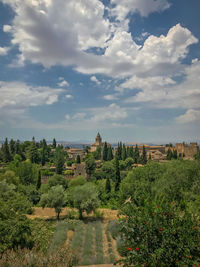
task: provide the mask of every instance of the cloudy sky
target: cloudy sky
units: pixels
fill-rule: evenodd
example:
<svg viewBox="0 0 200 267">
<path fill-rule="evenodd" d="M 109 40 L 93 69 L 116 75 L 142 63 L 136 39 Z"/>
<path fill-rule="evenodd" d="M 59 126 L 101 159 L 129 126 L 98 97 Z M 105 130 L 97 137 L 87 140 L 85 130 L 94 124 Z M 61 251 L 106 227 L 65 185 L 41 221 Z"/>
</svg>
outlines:
<svg viewBox="0 0 200 267">
<path fill-rule="evenodd" d="M 99 130 L 105 140 L 112 142 L 118 141 L 163 143 L 181 141 L 200 141 L 200 21 L 199 17 L 200 1 L 192 0 L 66 0 L 0 0 L 0 141 L 6 137 L 24 140 L 29 139 L 33 136 L 37 139 L 45 138 L 50 141 L 54 136 L 57 140 L 75 141 L 82 140 L 92 141 Z"/>
</svg>

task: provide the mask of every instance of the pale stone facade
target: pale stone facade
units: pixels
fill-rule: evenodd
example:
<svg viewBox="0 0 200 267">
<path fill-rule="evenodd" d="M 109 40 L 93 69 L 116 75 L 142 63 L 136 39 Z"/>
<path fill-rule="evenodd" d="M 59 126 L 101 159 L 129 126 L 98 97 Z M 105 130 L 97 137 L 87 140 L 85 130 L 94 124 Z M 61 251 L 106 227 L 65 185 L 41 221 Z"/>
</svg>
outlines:
<svg viewBox="0 0 200 267">
<path fill-rule="evenodd" d="M 90 150 L 90 152 L 92 152 L 96 151 L 97 148 L 100 147 L 103 149 L 105 142 L 102 142 L 102 139 L 100 134 L 98 133 L 95 140 L 95 143 L 92 144 Z M 112 146 L 111 145 L 107 143 L 108 146 Z"/>
</svg>

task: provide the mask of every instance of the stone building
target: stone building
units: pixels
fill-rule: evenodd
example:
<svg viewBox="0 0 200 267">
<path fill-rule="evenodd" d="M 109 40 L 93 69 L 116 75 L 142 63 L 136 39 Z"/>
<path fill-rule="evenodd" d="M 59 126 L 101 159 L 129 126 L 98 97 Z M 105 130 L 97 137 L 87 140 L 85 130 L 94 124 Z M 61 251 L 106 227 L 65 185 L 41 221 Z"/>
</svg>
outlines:
<svg viewBox="0 0 200 267">
<path fill-rule="evenodd" d="M 69 159 L 76 160 L 77 156 L 79 155 L 81 159 L 82 159 L 85 153 L 83 149 L 75 148 L 71 148 L 67 150 L 67 151 L 69 158 Z"/>
<path fill-rule="evenodd" d="M 197 143 L 195 142 L 191 142 L 190 145 L 185 144 L 185 142 L 181 143 L 177 143 L 175 146 L 175 150 L 177 150 L 177 155 L 185 158 L 186 159 L 190 159 L 194 158 L 194 157 L 197 153 L 199 151 L 199 147 Z"/>
<path fill-rule="evenodd" d="M 102 142 L 102 139 L 100 134 L 98 133 L 95 140 L 95 143 L 92 144 L 90 150 L 90 152 L 92 152 L 96 151 L 98 147 L 101 147 L 103 149 L 105 142 Z M 108 146 L 112 146 L 108 143 L 107 144 Z"/>
</svg>

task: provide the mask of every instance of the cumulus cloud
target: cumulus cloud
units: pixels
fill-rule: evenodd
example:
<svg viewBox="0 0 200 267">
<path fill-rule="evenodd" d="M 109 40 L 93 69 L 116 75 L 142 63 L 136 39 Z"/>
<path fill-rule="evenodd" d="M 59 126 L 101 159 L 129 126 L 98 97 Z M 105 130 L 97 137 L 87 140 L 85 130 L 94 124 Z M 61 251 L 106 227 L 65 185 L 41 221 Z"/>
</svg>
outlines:
<svg viewBox="0 0 200 267">
<path fill-rule="evenodd" d="M 8 47 L 0 47 L 0 56 L 4 56 L 7 55 L 8 52 L 10 48 Z"/>
<path fill-rule="evenodd" d="M 58 84 L 59 87 L 69 87 L 69 83 L 62 77 L 59 77 L 60 82 Z"/>
<path fill-rule="evenodd" d="M 125 118 L 128 116 L 127 112 L 125 108 L 121 108 L 121 107 L 114 103 L 113 103 L 106 107 L 95 108 L 91 109 L 91 111 L 92 115 L 91 120 L 96 122 L 100 121 L 104 121 L 108 120 L 113 121 L 120 120 Z"/>
<path fill-rule="evenodd" d="M 105 100 L 114 101 L 112 100 L 117 100 L 118 99 L 117 95 L 114 94 L 110 95 L 112 94 L 108 95 L 104 95 L 103 99 L 104 98 Z"/>
<path fill-rule="evenodd" d="M 176 120 L 177 122 L 182 124 L 187 123 L 193 122 L 196 121 L 200 121 L 200 110 L 198 110 L 190 109 L 186 111 L 186 113 L 176 118 Z"/>
<path fill-rule="evenodd" d="M 101 82 L 94 76 L 93 76 L 89 79 L 94 82 L 98 85 L 101 85 Z"/>
<path fill-rule="evenodd" d="M 74 97 L 70 94 L 66 94 L 68 95 L 65 95 L 66 99 L 72 99 Z"/>
<path fill-rule="evenodd" d="M 8 82 L 0 81 L 0 93 L 1 99 L 0 103 L 1 123 L 5 119 L 7 122 L 11 120 L 17 125 L 16 121 L 19 121 L 27 115 L 29 107 L 34 107 L 44 105 L 50 105 L 58 101 L 58 97 L 61 92 L 62 94 L 62 89 L 56 89 L 48 87 L 37 87 L 28 85 L 22 82 L 14 81 L 16 82 Z"/>
<path fill-rule="evenodd" d="M 166 0 L 147 0 L 149 1 L 143 0 L 122 0 L 124 1 L 118 0 L 111 0 L 111 4 L 115 5 L 116 6 L 112 9 L 111 10 L 111 14 L 112 16 L 116 16 L 119 21 L 120 19 L 120 21 L 125 19 L 129 13 L 133 13 L 138 12 L 142 15 L 141 16 L 147 17 L 150 13 L 156 12 L 160 12 L 165 10 L 169 8 L 170 6 L 169 2 Z"/>
</svg>

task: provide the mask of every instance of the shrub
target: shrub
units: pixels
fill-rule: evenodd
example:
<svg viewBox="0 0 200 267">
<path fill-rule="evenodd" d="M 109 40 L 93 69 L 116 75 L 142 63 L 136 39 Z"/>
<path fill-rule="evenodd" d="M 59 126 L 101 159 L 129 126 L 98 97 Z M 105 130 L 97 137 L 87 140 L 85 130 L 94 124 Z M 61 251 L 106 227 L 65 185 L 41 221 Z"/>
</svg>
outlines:
<svg viewBox="0 0 200 267">
<path fill-rule="evenodd" d="M 120 244 L 121 254 L 125 257 L 120 260 L 124 265 L 133 266 L 197 266 L 200 254 L 199 241 L 200 226 L 195 218 L 192 217 L 191 214 L 185 212 L 180 214 L 179 211 L 174 204 L 170 204 L 164 201 L 159 204 L 147 199 L 144 206 L 137 207 L 130 203 L 126 204 L 124 210 L 125 218 L 120 220 L 120 236 L 121 240 Z"/>
</svg>

